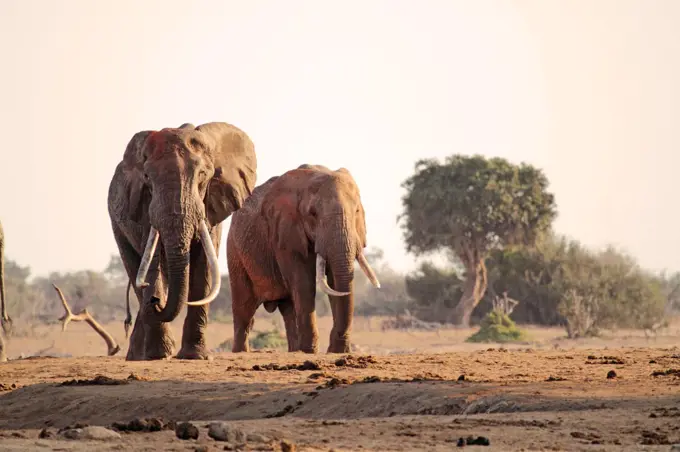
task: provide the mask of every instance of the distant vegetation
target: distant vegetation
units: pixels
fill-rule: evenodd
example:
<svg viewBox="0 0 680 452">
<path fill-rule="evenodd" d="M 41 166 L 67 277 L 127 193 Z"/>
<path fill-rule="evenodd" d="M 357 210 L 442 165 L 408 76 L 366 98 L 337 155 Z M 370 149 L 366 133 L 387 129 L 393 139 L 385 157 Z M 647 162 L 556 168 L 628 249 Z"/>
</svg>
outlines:
<svg viewBox="0 0 680 452">
<path fill-rule="evenodd" d="M 670 314 L 680 310 L 680 273 L 658 274 L 642 269 L 633 257 L 612 247 L 597 251 L 588 249 L 575 240 L 555 233 L 551 224 L 557 214 L 555 199 L 548 190 L 548 181 L 541 171 L 527 164 L 514 165 L 503 159 L 454 155 L 442 163 L 432 160 L 417 162 L 414 174 L 405 183 L 404 211 L 401 220 L 407 249 L 416 256 L 426 259 L 431 253 L 448 256 L 446 265 L 439 266 L 422 259 L 414 272 L 404 275 L 396 271 L 385 261 L 381 250 L 369 247 L 364 253 L 380 278 L 381 289 L 375 290 L 360 271 L 355 272 L 355 314 L 359 316 L 394 316 L 408 311 L 421 320 L 454 325 L 481 324 L 484 335 L 517 334 L 514 323 L 564 327 L 570 338 L 598 335 L 603 329 L 630 328 L 654 330 L 664 325 Z M 87 306 L 101 322 L 124 319 L 127 277 L 119 257 L 115 254 L 103 271 L 86 270 L 70 273 L 53 273 L 46 277 L 31 278 L 30 269 L 6 258 L 6 288 L 9 312 L 15 320 L 14 335 L 29 334 L 20 325 L 55 322 L 63 312 L 51 283 L 58 284 L 75 311 Z M 223 276 L 221 292 L 209 310 L 213 321 L 229 321 L 231 317 L 231 298 L 228 276 Z M 487 316 L 498 297 L 507 297 L 518 302 L 508 319 Z M 317 294 L 317 315 L 331 315 L 327 297 Z M 131 305 L 135 316 L 137 309 L 136 296 L 131 294 Z M 274 347 L 277 338 L 261 338 Z M 280 313 L 266 314 L 262 308 L 257 315 L 271 317 Z"/>
</svg>

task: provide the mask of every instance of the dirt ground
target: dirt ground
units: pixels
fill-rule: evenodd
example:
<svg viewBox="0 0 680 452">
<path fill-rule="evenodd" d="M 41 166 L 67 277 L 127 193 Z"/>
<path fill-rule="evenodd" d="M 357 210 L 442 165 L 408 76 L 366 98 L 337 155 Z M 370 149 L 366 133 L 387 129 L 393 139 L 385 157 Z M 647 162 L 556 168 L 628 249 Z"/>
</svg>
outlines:
<svg viewBox="0 0 680 452">
<path fill-rule="evenodd" d="M 465 450 L 666 450 L 680 440 L 680 324 L 676 323 L 649 340 L 640 333 L 620 332 L 600 339 L 567 341 L 562 330 L 529 328 L 533 341 L 520 345 L 468 344 L 463 341 L 473 330 L 441 330 L 437 332 L 380 331 L 378 319 L 357 318 L 352 339 L 358 350 L 350 355 L 306 354 L 264 351 L 246 354 L 216 353 L 211 361 L 125 362 L 126 345 L 121 322 L 106 326 L 123 348 L 118 355 L 106 358 L 104 342 L 84 324 L 72 324 L 64 334 L 57 325 L 37 327 L 30 337 L 11 337 L 8 343 L 10 361 L 0 365 L 0 451 L 53 450 L 228 450 L 239 445 L 212 440 L 207 434 L 209 421 L 222 420 L 250 435 L 242 450 L 289 450 L 289 443 L 304 451 L 352 450 L 371 451 L 452 450 L 462 437 L 487 437 L 491 446 L 465 446 Z M 40 431 L 84 424 L 110 427 L 137 418 L 163 419 L 161 423 L 191 421 L 199 428 L 198 440 L 179 440 L 172 429 L 155 432 L 121 432 L 121 439 L 97 440 L 39 439 Z M 232 335 L 231 324 L 210 324 L 207 339 L 212 349 Z M 324 317 L 320 320 L 321 350 L 325 350 L 332 321 Z M 92 379 L 99 375 L 115 379 L 108 384 L 59 384 L 73 380 Z M 271 329 L 276 322 L 259 318 L 255 328 Z M 179 342 L 181 322 L 177 321 L 173 331 Z M 57 356 L 19 358 L 36 354 Z M 612 370 L 617 376 L 606 378 Z"/>
</svg>

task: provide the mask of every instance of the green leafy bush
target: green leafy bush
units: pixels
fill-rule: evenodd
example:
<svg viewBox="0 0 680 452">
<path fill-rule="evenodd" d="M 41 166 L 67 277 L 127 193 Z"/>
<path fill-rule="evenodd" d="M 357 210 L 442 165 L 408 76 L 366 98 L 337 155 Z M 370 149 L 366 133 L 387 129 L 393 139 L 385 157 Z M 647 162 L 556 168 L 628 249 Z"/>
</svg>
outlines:
<svg viewBox="0 0 680 452">
<path fill-rule="evenodd" d="M 527 340 L 527 336 L 525 332 L 518 328 L 514 322 L 507 315 L 493 309 L 484 317 L 480 325 L 480 329 L 466 340 L 466 342 L 482 343 L 489 342 L 502 343 L 523 341 Z"/>
<path fill-rule="evenodd" d="M 277 329 L 272 331 L 259 332 L 253 337 L 249 338 L 249 345 L 251 350 L 270 349 L 287 349 L 287 340 Z M 216 347 L 217 351 L 232 351 L 233 339 L 229 338 L 221 343 Z"/>
</svg>

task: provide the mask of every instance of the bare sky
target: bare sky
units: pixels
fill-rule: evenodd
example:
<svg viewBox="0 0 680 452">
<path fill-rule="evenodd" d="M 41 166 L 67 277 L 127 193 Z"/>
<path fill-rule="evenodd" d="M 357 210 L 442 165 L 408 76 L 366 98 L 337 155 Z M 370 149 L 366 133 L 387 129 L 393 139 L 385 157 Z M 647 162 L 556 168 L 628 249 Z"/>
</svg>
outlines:
<svg viewBox="0 0 680 452">
<path fill-rule="evenodd" d="M 367 213 L 368 243 L 383 248 L 390 263 L 399 270 L 411 270 L 415 261 L 405 253 L 396 217 L 401 212 L 402 181 L 411 174 L 416 159 L 459 153 L 480 153 L 533 163 L 546 171 L 558 202 L 557 230 L 596 248 L 611 243 L 625 248 L 651 269 L 680 269 L 680 215 L 677 207 L 680 128 L 680 0 L 526 0 L 522 1 L 462 0 L 307 0 L 176 1 L 0 0 L 0 120 L 4 127 L 0 163 L 0 217 L 5 229 L 8 257 L 32 268 L 34 274 L 104 267 L 116 249 L 106 209 L 107 187 L 127 142 L 137 130 L 225 120 L 245 130 L 254 140 L 258 157 L 258 184 L 304 162 L 349 168 L 358 182 Z M 226 270 L 223 239 L 219 265 Z"/>
</svg>

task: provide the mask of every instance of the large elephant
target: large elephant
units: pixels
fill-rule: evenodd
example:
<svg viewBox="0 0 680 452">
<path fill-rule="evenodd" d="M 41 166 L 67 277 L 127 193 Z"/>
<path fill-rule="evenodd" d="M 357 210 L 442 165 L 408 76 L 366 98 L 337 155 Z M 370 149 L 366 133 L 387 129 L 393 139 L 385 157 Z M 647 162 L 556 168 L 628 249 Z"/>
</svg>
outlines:
<svg viewBox="0 0 680 452">
<path fill-rule="evenodd" d="M 12 321 L 11 317 L 7 313 L 7 308 L 5 295 L 4 262 L 4 252 L 5 240 L 2 225 L 0 222 L 0 322 L 2 331 L 0 333 L 0 363 L 7 360 L 3 335 L 9 335 L 11 331 Z"/>
<path fill-rule="evenodd" d="M 303 165 L 278 177 L 273 177 L 255 189 L 242 208 L 233 215 L 227 239 L 227 257 L 231 288 L 234 329 L 233 352 L 249 351 L 247 337 L 253 325 L 254 315 L 260 304 L 264 304 L 267 311 L 272 312 L 278 307 L 283 317 L 288 341 L 288 351 L 318 352 L 318 333 L 316 325 L 315 298 L 317 284 L 329 297 L 333 318 L 328 353 L 343 353 L 351 351 L 349 338 L 353 314 L 353 280 L 355 259 L 374 286 L 380 288 L 378 280 L 363 254 L 366 243 L 366 229 L 364 212 L 358 187 L 348 170 L 343 168 L 333 171 L 321 165 Z"/>
<path fill-rule="evenodd" d="M 134 287 L 140 306 L 130 339 L 126 360 L 165 359 L 174 353 L 174 341 L 167 325 L 178 316 L 184 305 L 189 305 L 183 327 L 182 344 L 177 359 L 208 359 L 205 337 L 209 303 L 217 296 L 221 280 L 216 253 L 221 239 L 221 222 L 242 206 L 254 188 L 257 164 L 253 143 L 245 132 L 228 123 L 214 122 L 196 126 L 185 124 L 177 128 L 138 132 L 131 139 L 110 183 L 108 198 L 108 209 L 116 242 L 129 278 L 135 282 Z"/>
</svg>

